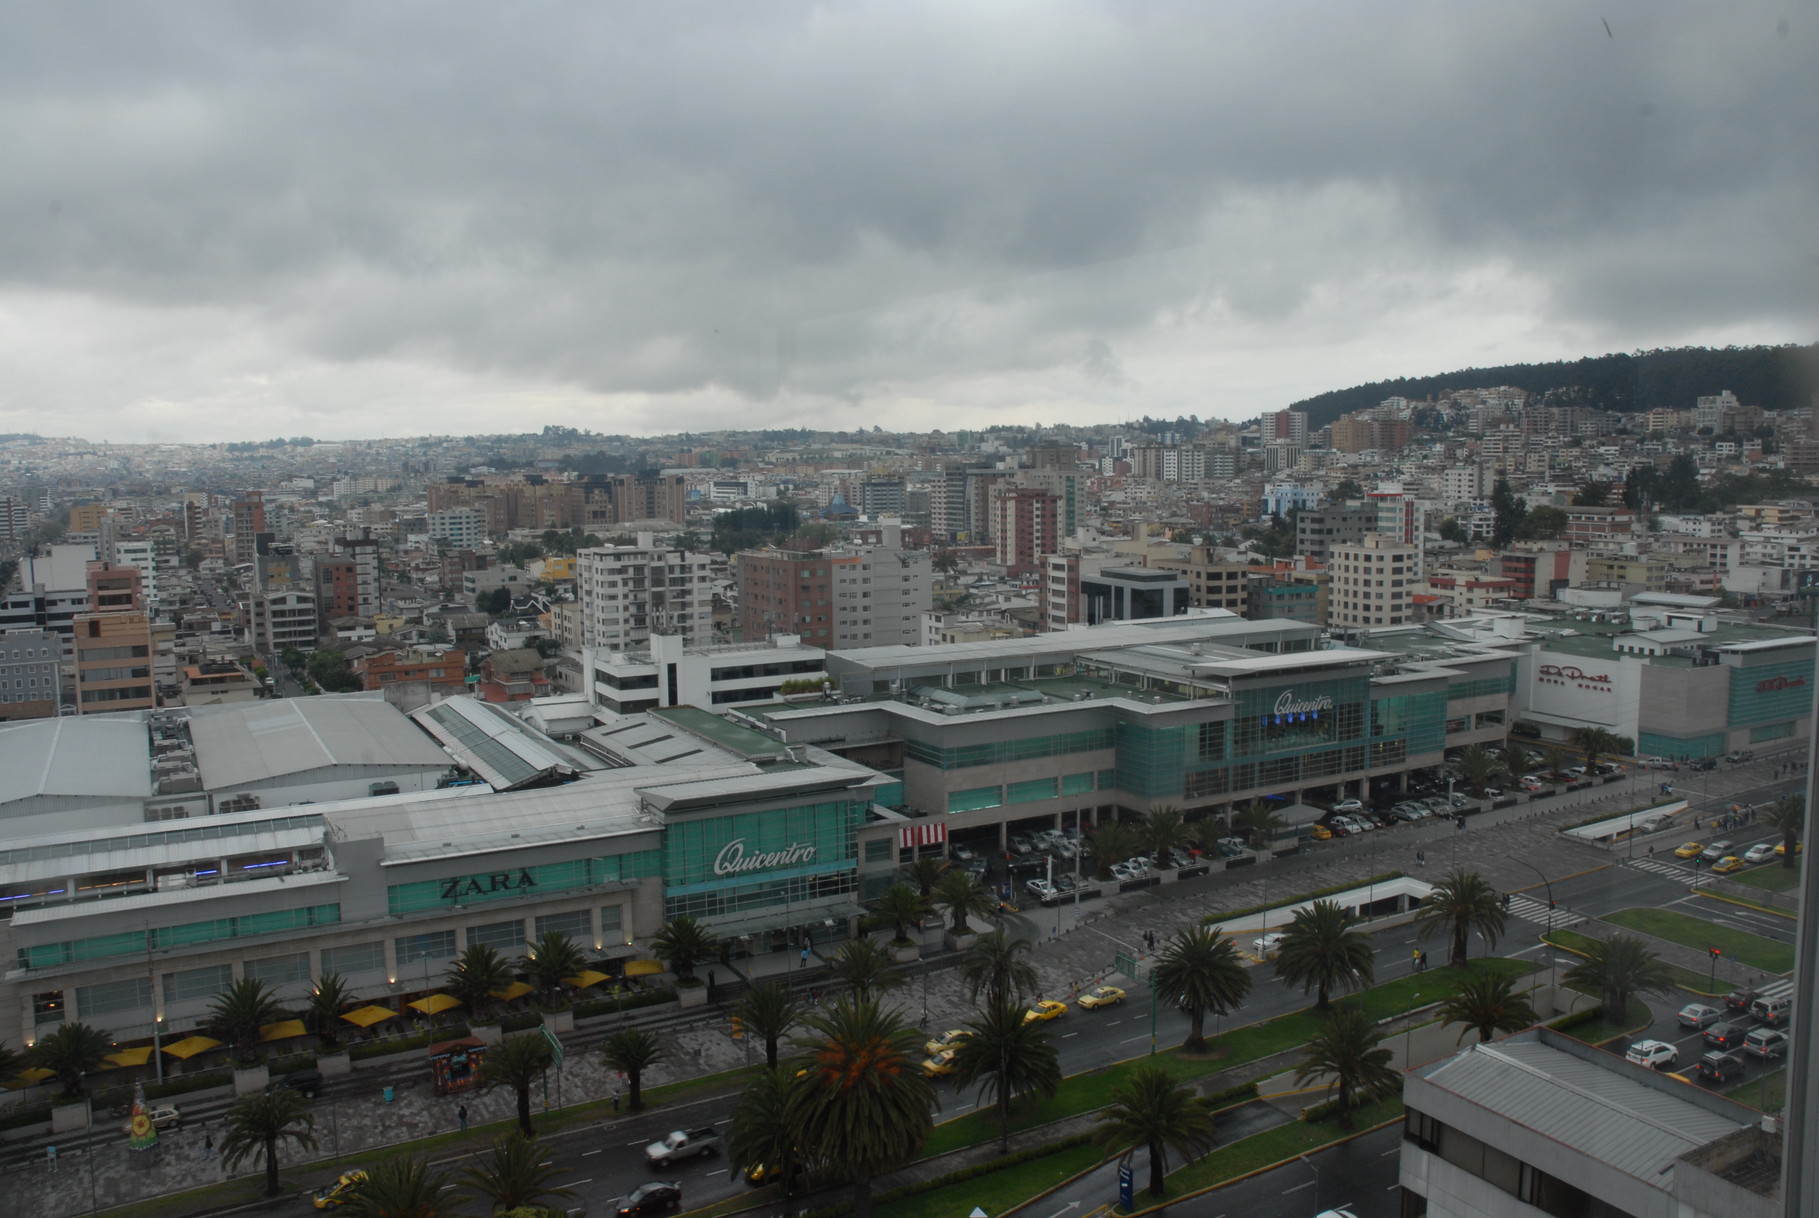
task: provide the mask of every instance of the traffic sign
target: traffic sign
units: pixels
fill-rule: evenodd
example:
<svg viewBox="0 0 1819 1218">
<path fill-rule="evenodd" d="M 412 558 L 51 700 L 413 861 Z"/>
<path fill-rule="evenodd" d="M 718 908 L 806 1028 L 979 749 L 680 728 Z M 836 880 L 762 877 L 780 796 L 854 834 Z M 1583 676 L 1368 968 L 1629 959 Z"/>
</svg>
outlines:
<svg viewBox="0 0 1819 1218">
<path fill-rule="evenodd" d="M 563 1047 L 560 1041 L 547 1025 L 539 1029 L 542 1036 L 550 1048 L 552 1063 L 559 1071 L 563 1065 L 565 1056 Z"/>
</svg>

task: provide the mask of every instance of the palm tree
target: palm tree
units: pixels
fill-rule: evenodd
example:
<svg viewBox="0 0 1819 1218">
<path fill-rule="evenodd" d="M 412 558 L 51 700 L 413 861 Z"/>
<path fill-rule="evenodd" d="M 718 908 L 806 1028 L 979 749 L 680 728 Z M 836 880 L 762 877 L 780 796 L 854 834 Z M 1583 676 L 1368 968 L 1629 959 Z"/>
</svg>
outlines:
<svg viewBox="0 0 1819 1218">
<path fill-rule="evenodd" d="M 960 1042 L 954 1055 L 955 1076 L 960 1087 L 976 1085 L 991 1095 L 999 1117 L 1001 1153 L 1007 1153 L 1011 1104 L 1018 1095 L 1038 1094 L 1049 1098 L 1056 1093 L 1062 1078 L 1056 1046 L 1044 1023 L 1026 1020 L 1023 1004 L 1006 1002 L 989 1006 L 979 1019 L 967 1025 L 974 1035 Z"/>
<path fill-rule="evenodd" d="M 933 856 L 919 856 L 901 868 L 900 873 L 924 901 L 928 901 L 944 873 L 951 869 L 951 864 L 945 859 Z"/>
<path fill-rule="evenodd" d="M 1221 1016 L 1239 1008 L 1252 983 L 1233 946 L 1219 927 L 1191 926 L 1178 932 L 1160 952 L 1153 974 L 1159 1000 L 1187 1011 L 1191 1026 L 1183 1048 L 1197 1052 L 1205 1050 L 1204 1019 L 1209 1010 Z"/>
<path fill-rule="evenodd" d="M 1590 770 L 1601 757 L 1614 753 L 1618 748 L 1616 735 L 1606 729 L 1588 726 L 1574 729 L 1569 737 L 1569 742 L 1583 753 L 1586 768 Z"/>
<path fill-rule="evenodd" d="M 7 1046 L 4 1041 L 0 1041 L 0 1080 L 10 1080 L 15 1077 L 24 1065 L 26 1060 L 24 1056 Z"/>
<path fill-rule="evenodd" d="M 1800 837 L 1804 831 L 1804 801 L 1797 797 L 1786 797 L 1775 801 L 1766 811 L 1765 823 L 1782 834 L 1782 867 L 1791 868 L 1797 866 Z"/>
<path fill-rule="evenodd" d="M 442 1218 L 453 1213 L 455 1204 L 446 1175 L 432 1170 L 425 1160 L 412 1154 L 382 1161 L 368 1170 L 366 1180 L 348 1203 L 347 1212 L 351 1218 Z"/>
<path fill-rule="evenodd" d="M 100 1069 L 105 1063 L 112 1044 L 104 1033 L 82 1022 L 60 1024 L 55 1031 L 41 1038 L 24 1055 L 31 1066 L 52 1071 L 62 1084 L 64 1098 L 80 1095 L 83 1077 Z"/>
<path fill-rule="evenodd" d="M 1568 763 L 1568 754 L 1557 745 L 1550 744 L 1543 751 L 1544 765 L 1549 774 L 1557 777 L 1566 767 Z"/>
<path fill-rule="evenodd" d="M 1142 845 L 1132 827 L 1114 819 L 1108 819 L 1098 823 L 1084 839 L 1083 848 L 1093 858 L 1095 875 L 1101 879 L 1109 878 L 1111 865 L 1133 856 Z"/>
<path fill-rule="evenodd" d="M 896 883 L 887 888 L 878 898 L 876 908 L 877 916 L 892 923 L 894 930 L 893 943 L 903 944 L 911 942 L 905 930 L 909 924 L 919 922 L 931 909 L 928 900 L 913 887 L 905 883 Z"/>
<path fill-rule="evenodd" d="M 546 995 L 554 991 L 569 977 L 577 975 L 587 967 L 587 957 L 567 935 L 552 931 L 542 935 L 532 944 L 528 946 L 520 961 L 520 966 L 534 981 L 539 991 Z"/>
<path fill-rule="evenodd" d="M 1198 839 L 1198 831 L 1187 823 L 1180 809 L 1171 805 L 1158 805 L 1149 809 L 1141 826 L 1140 833 L 1150 853 L 1152 861 L 1159 865 L 1170 850 L 1189 845 Z"/>
<path fill-rule="evenodd" d="M 642 1085 L 643 1071 L 666 1057 L 662 1041 L 656 1034 L 642 1028 L 633 1027 L 623 1029 L 609 1037 L 603 1047 L 607 1067 L 625 1075 L 628 1085 L 628 1110 L 635 1113 L 643 1110 Z"/>
<path fill-rule="evenodd" d="M 1370 940 L 1351 911 L 1331 901 L 1319 900 L 1295 912 L 1279 946 L 1274 965 L 1277 975 L 1289 983 L 1299 985 L 1304 994 L 1311 988 L 1318 988 L 1316 1010 L 1327 1011 L 1329 994 L 1333 988 L 1360 989 L 1370 986 L 1374 976 L 1374 955 Z"/>
<path fill-rule="evenodd" d="M 969 872 L 950 869 L 943 874 L 934 891 L 933 901 L 936 906 L 945 910 L 951 921 L 951 931 L 956 937 L 969 934 L 968 916 L 989 916 L 995 909 L 995 904 L 979 879 Z"/>
<path fill-rule="evenodd" d="M 937 548 L 931 557 L 931 566 L 934 571 L 943 574 L 950 575 L 959 570 L 961 565 L 960 560 L 949 547 L 943 546 Z"/>
<path fill-rule="evenodd" d="M 317 978 L 307 996 L 305 1011 L 322 1043 L 331 1045 L 336 1042 L 341 1012 L 356 999 L 353 991 L 339 973 L 327 973 Z"/>
<path fill-rule="evenodd" d="M 757 1035 L 765 1041 L 767 1067 L 774 1072 L 778 1063 L 778 1046 L 784 1035 L 799 1022 L 803 1013 L 802 1004 L 788 988 L 776 981 L 765 981 L 753 985 L 734 1007 L 732 1015 L 741 1021 L 746 1035 Z"/>
<path fill-rule="evenodd" d="M 225 1167 L 232 1172 L 248 1157 L 265 1168 L 266 1196 L 277 1196 L 280 1191 L 278 1168 L 278 1143 L 289 1140 L 304 1150 L 315 1150 L 317 1143 L 312 1131 L 314 1118 L 306 1109 L 303 1095 L 289 1088 L 279 1087 L 239 1097 L 229 1110 L 219 1148 Z"/>
<path fill-rule="evenodd" d="M 1466 786 L 1475 794 L 1481 796 L 1489 779 L 1499 768 L 1500 764 L 1495 754 L 1481 744 L 1473 744 L 1461 751 L 1454 761 Z"/>
<path fill-rule="evenodd" d="M 516 1097 L 518 1128 L 524 1138 L 533 1138 L 536 1134 L 531 1122 L 530 1090 L 554 1059 L 550 1047 L 541 1032 L 506 1037 L 488 1049 L 482 1060 L 479 1079 L 482 1086 L 503 1085 L 512 1089 Z"/>
<path fill-rule="evenodd" d="M 490 1202 L 495 1214 L 523 1206 L 535 1206 L 546 1201 L 569 1198 L 575 1195 L 572 1189 L 555 1186 L 552 1180 L 572 1169 L 555 1166 L 547 1160 L 548 1149 L 541 1143 L 514 1131 L 505 1138 L 492 1144 L 490 1157 L 462 1171 L 460 1181 L 473 1194 Z"/>
<path fill-rule="evenodd" d="M 855 1000 L 869 1000 L 901 987 L 905 979 L 896 971 L 894 961 L 888 951 L 873 938 L 847 940 L 836 954 L 830 970 L 834 977 L 845 983 Z"/>
<path fill-rule="evenodd" d="M 1530 770 L 1533 764 L 1533 757 L 1523 745 L 1515 742 L 1508 742 L 1498 757 L 1499 765 L 1511 775 L 1512 780 L 1520 778 Z"/>
<path fill-rule="evenodd" d="M 450 995 L 466 1005 L 472 1017 L 478 1020 L 495 1005 L 494 992 L 507 988 L 514 979 L 509 964 L 492 946 L 475 943 L 469 945 L 446 970 L 444 984 Z"/>
<path fill-rule="evenodd" d="M 695 966 L 715 958 L 718 953 L 718 945 L 707 928 L 690 915 L 679 915 L 662 926 L 652 941 L 652 952 L 666 962 L 680 980 L 693 980 Z"/>
<path fill-rule="evenodd" d="M 908 1161 L 920 1150 L 932 1128 L 933 1087 L 920 1069 L 921 1037 L 898 1013 L 882 1011 L 876 1002 L 851 1002 L 844 999 L 808 1017 L 808 1032 L 796 1042 L 802 1054 L 793 1063 L 803 1074 L 789 1096 L 789 1125 L 800 1131 L 805 1156 L 852 1181 L 855 1218 L 869 1218 L 871 1179 Z"/>
<path fill-rule="evenodd" d="M 771 1069 L 754 1078 L 742 1094 L 733 1112 L 727 1140 L 728 1158 L 733 1169 L 742 1173 L 762 1168 L 768 1174 L 775 1172 L 786 1196 L 790 1194 L 804 1167 L 800 1157 L 800 1138 L 790 1119 L 790 1097 L 797 1081 L 792 1072 Z"/>
<path fill-rule="evenodd" d="M 1267 841 L 1281 824 L 1281 819 L 1275 808 L 1269 803 L 1260 799 L 1256 799 L 1234 813 L 1233 824 L 1235 829 L 1242 832 L 1253 849 L 1262 849 Z"/>
<path fill-rule="evenodd" d="M 1392 1050 L 1376 1047 L 1374 1024 L 1362 1010 L 1350 1007 L 1338 1009 L 1303 1049 L 1303 1059 L 1294 1079 L 1298 1087 L 1311 1078 L 1327 1078 L 1329 1089 L 1336 1090 L 1338 1121 L 1347 1131 L 1353 1127 L 1351 1112 L 1354 1105 L 1398 1087 L 1400 1078 L 1391 1067 Z"/>
<path fill-rule="evenodd" d="M 1462 1041 L 1466 1032 L 1477 1029 L 1481 1042 L 1488 1042 L 1496 1032 L 1514 1032 L 1533 1026 L 1540 1019 L 1526 996 L 1515 992 L 1513 978 L 1489 973 L 1483 973 L 1466 978 L 1458 990 L 1440 1006 L 1441 1023 L 1459 1023 L 1465 1025 L 1457 1039 Z"/>
<path fill-rule="evenodd" d="M 983 993 L 985 1009 L 1021 1004 L 1023 999 L 1038 992 L 1040 983 L 1034 967 L 1025 957 L 1032 949 L 1031 941 L 1021 938 L 1010 939 L 1001 928 L 981 937 L 963 956 L 960 967 L 962 981 L 967 985 L 969 1001 L 979 1004 Z"/>
<path fill-rule="evenodd" d="M 1639 937 L 1617 934 L 1606 940 L 1589 944 L 1586 949 L 1587 958 L 1568 971 L 1565 979 L 1568 983 L 1597 989 L 1602 996 L 1606 1020 L 1616 1024 L 1625 1018 L 1632 996 L 1641 993 L 1665 994 L 1672 989 L 1674 982 L 1670 969 Z"/>
<path fill-rule="evenodd" d="M 1188 1085 L 1178 1082 L 1162 1067 L 1146 1064 L 1134 1068 L 1123 1083 L 1110 1089 L 1111 1103 L 1100 1113 L 1093 1137 L 1116 1153 L 1147 1147 L 1149 1158 L 1149 1192 L 1152 1197 L 1162 1197 L 1167 1169 L 1167 1151 L 1173 1149 L 1186 1162 L 1209 1150 L 1215 1129 L 1212 1107 Z"/>
<path fill-rule="evenodd" d="M 211 1000 L 209 1015 L 204 1025 L 209 1034 L 227 1042 L 236 1061 L 245 1060 L 259 1042 L 260 1028 L 290 1017 L 277 1000 L 270 983 L 256 978 L 244 977 L 233 982 Z"/>
<path fill-rule="evenodd" d="M 1474 931 L 1485 939 L 1487 953 L 1492 951 L 1505 926 L 1505 916 L 1500 895 L 1477 873 L 1457 869 L 1434 887 L 1418 911 L 1417 918 L 1421 925 L 1417 936 L 1424 940 L 1442 931 L 1450 936 L 1449 963 L 1457 968 L 1466 965 L 1469 939 Z"/>
</svg>

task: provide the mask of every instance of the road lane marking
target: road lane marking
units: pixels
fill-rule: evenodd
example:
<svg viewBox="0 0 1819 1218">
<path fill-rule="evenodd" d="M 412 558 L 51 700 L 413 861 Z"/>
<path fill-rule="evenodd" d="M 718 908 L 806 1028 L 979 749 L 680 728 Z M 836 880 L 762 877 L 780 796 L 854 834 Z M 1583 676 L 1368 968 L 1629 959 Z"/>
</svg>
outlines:
<svg viewBox="0 0 1819 1218">
<path fill-rule="evenodd" d="M 1379 1157 L 1387 1157 L 1395 1154 L 1399 1154 L 1400 1149 L 1399 1145 L 1383 1152 L 1381 1152 Z"/>
<path fill-rule="evenodd" d="M 583 1178 L 585 1179 L 569 1182 L 569 1186 L 571 1187 L 591 1183 L 593 1178 Z"/>
<path fill-rule="evenodd" d="M 589 1157 L 603 1153 L 603 1148 L 590 1151 L 582 1152 L 581 1157 Z"/>
<path fill-rule="evenodd" d="M 704 1173 L 705 1176 L 712 1176 L 726 1173 L 729 1169 L 725 1167 Z"/>
<path fill-rule="evenodd" d="M 1282 1195 L 1287 1195 L 1291 1193 L 1300 1191 L 1314 1186 L 1314 1181 L 1310 1180 L 1293 1186 L 1289 1188 L 1282 1190 Z"/>
<path fill-rule="evenodd" d="M 1063 1039 L 1071 1038 L 1080 1034 L 1077 1032 L 1071 1032 L 1063 1034 Z"/>
</svg>

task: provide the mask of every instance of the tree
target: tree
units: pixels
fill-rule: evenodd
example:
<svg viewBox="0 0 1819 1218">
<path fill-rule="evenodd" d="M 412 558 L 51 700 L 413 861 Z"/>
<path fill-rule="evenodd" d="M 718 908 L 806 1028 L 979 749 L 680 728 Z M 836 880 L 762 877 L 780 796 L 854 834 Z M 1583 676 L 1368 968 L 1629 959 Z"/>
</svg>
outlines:
<svg viewBox="0 0 1819 1218">
<path fill-rule="evenodd" d="M 767 1066 L 772 1070 L 777 1068 L 779 1041 L 802 1019 L 803 1005 L 788 988 L 776 981 L 764 981 L 753 985 L 734 1007 L 732 1014 L 742 1022 L 745 1034 L 758 1036 L 765 1041 Z"/>
<path fill-rule="evenodd" d="M 1209 1011 L 1222 1016 L 1238 1009 L 1251 988 L 1251 981 L 1232 944 L 1218 927 L 1190 926 L 1178 932 L 1161 950 L 1153 974 L 1159 1000 L 1186 1011 L 1191 1025 L 1183 1048 L 1197 1052 L 1205 1050 L 1204 1021 Z"/>
<path fill-rule="evenodd" d="M 790 1063 L 803 1073 L 789 1096 L 789 1124 L 800 1132 L 804 1155 L 852 1182 L 855 1218 L 869 1218 L 871 1180 L 909 1161 L 921 1149 L 932 1127 L 933 1087 L 920 1069 L 921 1037 L 898 1013 L 882 1011 L 876 1002 L 843 1000 L 809 1016 L 807 1033 L 796 1042 L 802 1054 Z"/>
<path fill-rule="evenodd" d="M 1198 831 L 1186 821 L 1180 809 L 1171 805 L 1160 805 L 1149 808 L 1141 825 L 1140 834 L 1150 853 L 1151 859 L 1159 865 L 1170 850 L 1185 847 L 1198 840 Z"/>
<path fill-rule="evenodd" d="M 1500 895 L 1476 872 L 1456 870 L 1434 887 L 1416 915 L 1421 925 L 1417 936 L 1424 940 L 1439 932 L 1450 937 L 1449 963 L 1455 967 L 1464 967 L 1467 960 L 1469 938 L 1474 931 L 1486 940 L 1486 953 L 1492 951 L 1505 926 L 1505 916 Z"/>
<path fill-rule="evenodd" d="M 510 966 L 497 950 L 486 944 L 470 943 L 446 970 L 444 984 L 451 995 L 467 1007 L 472 1017 L 478 1020 L 495 1004 L 494 992 L 506 989 L 514 979 Z"/>
<path fill-rule="evenodd" d="M 1492 498 L 1493 522 L 1491 539 L 1493 547 L 1500 550 L 1508 546 L 1515 536 L 1527 511 L 1526 501 L 1514 494 L 1507 479 L 1499 477 L 1495 482 Z"/>
<path fill-rule="evenodd" d="M 943 873 L 949 870 L 951 865 L 944 859 L 933 856 L 919 856 L 903 867 L 900 872 L 906 882 L 912 886 L 925 901 L 930 898 Z"/>
<path fill-rule="evenodd" d="M 895 963 L 887 949 L 872 938 L 859 938 L 846 941 L 836 953 L 830 969 L 831 974 L 846 985 L 856 1001 L 872 1000 L 901 987 L 905 979 L 895 971 Z"/>
<path fill-rule="evenodd" d="M 546 995 L 564 983 L 565 978 L 576 976 L 584 970 L 587 964 L 586 956 L 567 935 L 551 930 L 542 935 L 528 947 L 520 961 L 520 966 L 534 981 L 539 991 Z"/>
<path fill-rule="evenodd" d="M 490 1156 L 461 1172 L 460 1181 L 472 1194 L 489 1202 L 494 1213 L 575 1196 L 574 1190 L 554 1185 L 555 1178 L 572 1170 L 548 1162 L 548 1147 L 513 1130 L 505 1139 L 492 1143 Z"/>
<path fill-rule="evenodd" d="M 1569 514 L 1563 509 L 1545 505 L 1529 509 L 1518 523 L 1515 537 L 1524 540 L 1545 540 L 1558 539 L 1564 535 L 1570 522 Z"/>
<path fill-rule="evenodd" d="M 950 548 L 944 546 L 936 549 L 930 559 L 932 569 L 936 572 L 943 575 L 951 575 L 960 569 L 960 560 Z"/>
<path fill-rule="evenodd" d="M 1146 1146 L 1149 1158 L 1149 1192 L 1152 1197 L 1164 1196 L 1168 1150 L 1174 1150 L 1185 1162 L 1207 1152 L 1213 1140 L 1215 1120 L 1211 1105 L 1188 1085 L 1178 1082 L 1161 1066 L 1145 1064 L 1132 1069 L 1123 1083 L 1114 1086 L 1109 1093 L 1111 1102 L 1098 1116 L 1093 1138 L 1114 1153 L 1122 1153 Z"/>
<path fill-rule="evenodd" d="M 999 1118 L 1001 1153 L 1008 1153 L 1009 1119 L 1014 1098 L 1024 1095 L 1054 1096 L 1062 1080 L 1057 1049 L 1045 1023 L 1026 1020 L 1022 1003 L 1006 1001 L 987 1006 L 980 1018 L 967 1024 L 973 1035 L 959 1042 L 953 1059 L 956 1080 L 961 1087 L 979 1086 L 982 1096 L 990 1094 Z"/>
<path fill-rule="evenodd" d="M 642 1028 L 633 1027 L 623 1029 L 609 1037 L 603 1047 L 607 1067 L 625 1075 L 628 1086 L 628 1110 L 635 1113 L 643 1110 L 642 1087 L 643 1072 L 664 1059 L 666 1055 L 661 1039 L 655 1034 Z"/>
<path fill-rule="evenodd" d="M 306 667 L 310 679 L 325 692 L 353 692 L 361 689 L 361 679 L 349 668 L 344 654 L 337 649 L 321 649 L 309 656 Z"/>
<path fill-rule="evenodd" d="M 1331 501 L 1339 502 L 1365 499 L 1366 490 L 1354 479 L 1348 477 L 1342 479 L 1335 485 L 1330 494 Z"/>
<path fill-rule="evenodd" d="M 1464 546 L 1470 544 L 1470 534 L 1463 524 L 1455 517 L 1448 516 L 1439 525 L 1438 534 L 1442 540 Z"/>
<path fill-rule="evenodd" d="M 668 964 L 680 980 L 693 980 L 695 965 L 715 959 L 718 954 L 718 944 L 706 927 L 691 916 L 679 915 L 663 925 L 652 939 L 652 952 Z"/>
<path fill-rule="evenodd" d="M 1233 818 L 1233 827 L 1242 833 L 1253 849 L 1264 849 L 1276 830 L 1281 826 L 1281 817 L 1272 804 L 1261 799 L 1254 799 L 1242 808 L 1235 811 Z"/>
<path fill-rule="evenodd" d="M 1465 784 L 1474 794 L 1482 796 L 1489 778 L 1498 771 L 1499 763 L 1497 757 L 1482 744 L 1472 744 L 1462 751 L 1455 759 L 1455 763 Z"/>
<path fill-rule="evenodd" d="M 1613 732 L 1603 728 L 1586 726 L 1574 729 L 1569 736 L 1569 742 L 1584 755 L 1585 765 L 1589 771 L 1599 760 L 1616 750 L 1616 738 Z"/>
<path fill-rule="evenodd" d="M 229 1109 L 219 1147 L 225 1167 L 231 1172 L 248 1158 L 265 1169 L 267 1196 L 279 1196 L 278 1147 L 281 1141 L 293 1142 L 302 1149 L 313 1150 L 317 1144 L 313 1131 L 314 1118 L 305 1108 L 305 1101 L 300 1093 L 286 1086 L 239 1097 Z"/>
<path fill-rule="evenodd" d="M 1095 874 L 1102 879 L 1109 878 L 1111 865 L 1133 856 L 1141 846 L 1139 840 L 1131 827 L 1115 819 L 1100 821 L 1086 836 L 1083 844 L 1086 852 L 1093 858 Z"/>
<path fill-rule="evenodd" d="M 971 873 L 956 869 L 951 869 L 943 873 L 934 891 L 932 899 L 936 906 L 947 911 L 953 935 L 960 936 L 969 934 L 968 917 L 974 915 L 985 917 L 995 911 L 995 904 L 979 879 Z"/>
<path fill-rule="evenodd" d="M 1302 1060 L 1295 1077 L 1297 1087 L 1314 1078 L 1328 1078 L 1328 1089 L 1336 1092 L 1338 1121 L 1347 1131 L 1353 1127 L 1352 1109 L 1357 1104 L 1397 1088 L 1401 1079 L 1391 1067 L 1392 1050 L 1376 1046 L 1374 1022 L 1362 1011 L 1349 1006 L 1336 1011 L 1304 1048 Z"/>
<path fill-rule="evenodd" d="M 801 1136 L 791 1121 L 791 1094 L 798 1080 L 793 1072 L 773 1069 L 758 1074 L 746 1087 L 734 1109 L 727 1138 L 728 1159 L 733 1170 L 748 1173 L 758 1168 L 778 1176 L 785 1196 L 791 1194 L 805 1166 L 801 1157 Z"/>
<path fill-rule="evenodd" d="M 65 1099 L 80 1095 L 84 1076 L 95 1072 L 103 1066 L 111 1049 L 111 1042 L 105 1034 L 88 1024 L 78 1021 L 59 1025 L 52 1033 L 42 1037 L 27 1051 L 26 1058 L 32 1067 L 49 1070 L 60 1080 Z"/>
<path fill-rule="evenodd" d="M 897 883 L 887 888 L 879 897 L 876 904 L 876 914 L 882 919 L 890 922 L 894 929 L 893 943 L 901 944 L 910 942 L 907 933 L 907 926 L 918 922 L 932 910 L 927 899 L 909 884 Z"/>
<path fill-rule="evenodd" d="M 233 982 L 211 1000 L 209 1015 L 204 1025 L 209 1034 L 227 1042 L 236 1061 L 246 1060 L 259 1042 L 260 1028 L 290 1017 L 277 1000 L 270 983 L 256 978 L 244 977 Z"/>
<path fill-rule="evenodd" d="M 1567 983 L 1597 989 L 1602 996 L 1606 1018 L 1615 1024 L 1625 1018 L 1631 998 L 1640 993 L 1664 994 L 1670 991 L 1675 983 L 1669 968 L 1639 937 L 1617 934 L 1606 940 L 1587 944 L 1585 959 L 1567 972 Z"/>
<path fill-rule="evenodd" d="M 1600 507 L 1607 506 L 1609 502 L 1609 492 L 1605 484 L 1598 482 L 1588 482 L 1573 496 L 1573 505 L 1583 507 Z"/>
<path fill-rule="evenodd" d="M 1332 988 L 1361 989 L 1370 986 L 1374 976 L 1374 956 L 1371 942 L 1351 911 L 1331 901 L 1318 900 L 1295 912 L 1283 935 L 1274 964 L 1277 975 L 1290 984 L 1299 986 L 1304 994 L 1311 988 L 1317 989 L 1316 1010 L 1327 1011 Z"/>
<path fill-rule="evenodd" d="M 1543 765 L 1550 775 L 1558 777 L 1568 765 L 1568 754 L 1557 745 L 1550 744 L 1543 751 Z"/>
<path fill-rule="evenodd" d="M 981 937 L 965 954 L 960 963 L 961 978 L 967 989 L 969 1001 L 978 1004 L 984 995 L 983 1007 L 990 1009 L 1003 1005 L 1021 1005 L 1025 998 L 1039 990 L 1039 979 L 1033 966 L 1026 957 L 1032 949 L 1030 941 L 1021 937 L 1012 939 L 1001 929 Z"/>
<path fill-rule="evenodd" d="M 1805 811 L 1803 801 L 1797 797 L 1786 797 L 1777 800 L 1766 809 L 1765 822 L 1782 835 L 1782 854 L 1781 865 L 1786 868 L 1797 867 L 1799 843 L 1803 832 Z"/>
<path fill-rule="evenodd" d="M 1499 765 L 1514 779 L 1518 779 L 1531 769 L 1534 759 L 1527 749 L 1519 743 L 1511 742 L 1498 755 Z"/>
<path fill-rule="evenodd" d="M 324 1044 L 332 1045 L 336 1042 L 340 1025 L 339 1016 L 355 999 L 355 995 L 339 973 L 327 973 L 315 979 L 306 999 L 305 1013 L 314 1030 Z"/>
<path fill-rule="evenodd" d="M 367 1178 L 346 1206 L 350 1218 L 443 1218 L 454 1213 L 455 1202 L 449 1194 L 450 1187 L 446 1174 L 432 1170 L 426 1160 L 414 1155 L 406 1155 L 381 1161 L 367 1171 Z"/>
<path fill-rule="evenodd" d="M 519 1132 L 527 1139 L 535 1137 L 535 1130 L 531 1122 L 530 1090 L 554 1059 L 549 1044 L 540 1032 L 509 1036 L 489 1048 L 483 1057 L 479 1077 L 482 1086 L 502 1085 L 510 1088 L 515 1094 Z"/>
<path fill-rule="evenodd" d="M 1513 978 L 1486 972 L 1468 977 L 1462 981 L 1457 991 L 1442 1004 L 1439 1011 L 1442 1023 L 1459 1023 L 1465 1025 L 1457 1040 L 1462 1041 L 1467 1031 L 1478 1030 L 1480 1042 L 1488 1042 L 1495 1033 L 1519 1031 L 1539 1022 L 1539 1017 L 1526 996 L 1515 992 Z"/>
<path fill-rule="evenodd" d="M 12 1080 L 19 1072 L 25 1063 L 26 1059 L 23 1055 L 6 1045 L 4 1041 L 0 1041 L 0 1080 Z"/>
</svg>

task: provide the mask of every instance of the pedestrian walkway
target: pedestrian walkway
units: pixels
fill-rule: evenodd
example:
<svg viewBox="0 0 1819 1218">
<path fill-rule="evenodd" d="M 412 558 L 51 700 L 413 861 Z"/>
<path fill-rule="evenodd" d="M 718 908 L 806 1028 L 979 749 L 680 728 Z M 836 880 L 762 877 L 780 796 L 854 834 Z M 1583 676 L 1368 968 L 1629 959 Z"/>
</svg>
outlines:
<svg viewBox="0 0 1819 1218">
<path fill-rule="evenodd" d="M 1508 898 L 1508 912 L 1515 917 L 1550 929 L 1561 929 L 1586 921 L 1584 917 L 1569 910 L 1557 908 L 1550 909 L 1547 902 L 1522 893 L 1511 893 Z"/>
<path fill-rule="evenodd" d="M 1677 863 L 1672 863 L 1656 859 L 1630 859 L 1623 861 L 1622 865 L 1638 870 L 1644 871 L 1686 884 L 1690 887 L 1698 887 L 1702 877 L 1701 873 L 1696 870 Z"/>
</svg>

